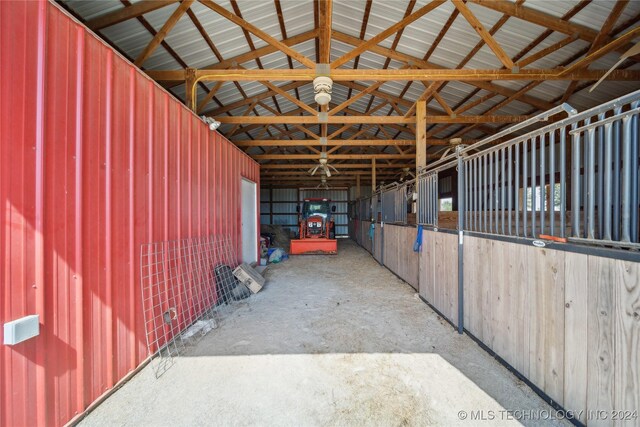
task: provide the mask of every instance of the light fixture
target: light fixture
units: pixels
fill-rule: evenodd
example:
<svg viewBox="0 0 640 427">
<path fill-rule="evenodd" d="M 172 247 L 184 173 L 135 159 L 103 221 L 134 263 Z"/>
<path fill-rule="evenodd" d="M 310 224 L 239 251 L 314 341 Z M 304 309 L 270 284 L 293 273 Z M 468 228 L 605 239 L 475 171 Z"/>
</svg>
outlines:
<svg viewBox="0 0 640 427">
<path fill-rule="evenodd" d="M 210 130 L 214 131 L 219 128 L 220 124 L 222 123 L 210 117 L 204 116 L 203 114 L 202 118 L 204 122 L 208 125 Z"/>
<path fill-rule="evenodd" d="M 313 83 L 315 96 L 315 100 L 318 105 L 327 105 L 331 100 L 332 86 L 333 82 L 331 78 L 326 76 L 319 76 L 314 79 Z"/>
</svg>

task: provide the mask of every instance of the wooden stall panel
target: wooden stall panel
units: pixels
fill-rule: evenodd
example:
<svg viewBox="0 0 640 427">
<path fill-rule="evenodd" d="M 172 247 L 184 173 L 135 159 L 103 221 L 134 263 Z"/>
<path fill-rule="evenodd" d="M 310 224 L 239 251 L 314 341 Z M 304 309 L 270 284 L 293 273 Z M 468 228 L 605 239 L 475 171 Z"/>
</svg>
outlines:
<svg viewBox="0 0 640 427">
<path fill-rule="evenodd" d="M 399 256 L 398 237 L 399 231 L 397 226 L 386 224 L 384 226 L 384 264 L 386 267 L 400 277 L 398 266 Z"/>
<path fill-rule="evenodd" d="M 413 251 L 413 247 L 416 237 L 416 227 L 399 227 L 398 242 L 399 251 L 398 264 L 399 275 L 416 290 L 418 290 L 419 258 L 419 254 Z"/>
<path fill-rule="evenodd" d="M 458 321 L 458 238 L 457 234 L 443 233 L 435 233 L 435 245 L 434 249 L 435 257 L 435 273 L 434 280 L 435 288 L 434 306 L 451 321 L 457 325 Z"/>
<path fill-rule="evenodd" d="M 383 257 L 382 248 L 382 228 L 378 222 L 375 226 L 374 235 L 374 239 L 372 243 L 373 249 L 373 253 L 374 257 L 378 262 L 382 262 L 382 255 Z"/>
<path fill-rule="evenodd" d="M 423 230 L 423 234 L 422 249 L 420 254 L 419 271 L 419 293 L 424 299 L 433 304 L 434 292 L 434 262 L 435 233 L 427 230 Z"/>
<path fill-rule="evenodd" d="M 613 266 L 613 270 L 615 289 L 614 303 L 615 353 L 614 363 L 615 367 L 614 376 L 614 408 L 619 411 L 640 411 L 640 264 L 619 260 L 608 260 Z M 640 418 L 635 419 L 636 426 L 640 425 Z M 629 425 L 629 422 L 621 422 L 620 425 Z"/>
<path fill-rule="evenodd" d="M 564 321 L 565 330 L 564 335 L 565 339 L 564 368 L 564 407 L 578 412 L 587 410 L 587 370 L 588 336 L 587 326 L 588 322 L 588 257 L 582 254 L 570 253 L 565 253 L 565 300 Z M 586 411 L 579 418 L 581 422 L 586 423 Z"/>
</svg>

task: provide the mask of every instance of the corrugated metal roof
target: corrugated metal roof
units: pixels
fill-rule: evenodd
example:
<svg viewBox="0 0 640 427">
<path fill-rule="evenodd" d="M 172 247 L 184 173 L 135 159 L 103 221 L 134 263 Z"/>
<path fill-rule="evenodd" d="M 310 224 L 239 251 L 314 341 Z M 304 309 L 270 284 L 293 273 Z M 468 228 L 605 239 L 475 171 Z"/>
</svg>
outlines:
<svg viewBox="0 0 640 427">
<path fill-rule="evenodd" d="M 422 59 L 456 8 L 451 2 L 445 2 L 404 28 L 395 51 Z M 252 50 L 241 28 L 198 2 L 193 2 L 191 9 L 224 60 Z M 201 68 L 220 62 L 189 16 L 185 13 L 165 39 L 166 44 L 190 67 Z M 459 14 L 427 61 L 441 67 L 456 68 L 481 39 L 465 18 Z M 100 33 L 135 60 L 153 37 L 138 19 L 131 19 L 103 29 Z M 515 57 L 547 28 L 511 16 L 493 36 L 510 57 Z M 237 0 L 237 6 L 244 19 L 279 41 L 283 36 L 274 2 L 269 0 Z M 407 0 L 373 0 L 364 37 L 368 40 L 404 18 L 409 4 Z M 287 38 L 292 37 L 315 29 L 314 0 L 280 0 Z M 359 39 L 366 6 L 366 0 L 333 0 L 332 29 Z M 592 93 L 581 91 L 570 97 L 568 102 L 580 111 L 640 87 L 640 82 L 607 82 Z M 266 92 L 266 87 L 258 82 L 225 82 L 204 110 L 211 111 L 244 99 L 237 86 L 241 87 L 248 98 Z M 592 1 L 569 21 L 598 31 L 615 5 L 615 1 Z M 86 21 L 123 8 L 124 4 L 117 0 L 90 2 L 78 0 L 61 1 Z M 590 44 L 582 39 L 575 41 L 529 65 L 529 68 L 554 68 L 588 48 Z M 440 95 L 449 107 L 454 108 L 477 88 L 473 84 L 453 81 L 442 87 Z M 526 0 L 525 7 L 543 12 L 559 18 L 576 6 L 575 1 Z M 567 81 L 546 81 L 532 89 L 527 95 L 549 102 L 556 100 L 568 87 Z M 180 65 L 168 50 L 160 46 L 143 64 L 146 70 L 181 69 Z M 488 69 L 501 68 L 502 64 L 491 49 L 484 45 L 464 67 L 471 69 Z M 270 110 L 290 111 L 297 109 L 297 105 L 279 95 L 274 98 L 260 100 L 267 108 L 258 105 L 255 109 L 260 115 L 271 115 Z M 467 6 L 488 30 L 501 19 L 503 14 L 468 1 Z M 158 32 L 177 7 L 178 3 L 144 14 L 143 19 Z M 359 56 L 358 69 L 380 69 L 388 62 L 386 57 L 370 51 L 366 51 Z M 259 58 L 262 67 L 269 69 L 289 69 L 289 60 L 283 52 L 277 51 Z M 520 101 L 513 101 L 494 113 L 502 115 L 532 114 L 532 106 Z M 364 114 L 384 100 L 367 95 L 351 104 L 348 109 Z M 399 107 L 404 111 L 425 91 L 423 82 L 411 82 L 403 97 L 407 103 Z M 333 88 L 332 103 L 338 105 L 359 92 L 336 82 Z M 405 81 L 385 82 L 377 91 L 396 97 L 402 93 L 407 85 Z M 464 113 L 479 116 L 506 98 L 498 95 Z M 311 39 L 293 47 L 311 60 L 316 61 L 316 39 Z M 640 1 L 627 4 L 616 24 L 628 21 L 640 14 Z M 332 39 L 331 54 L 332 61 L 351 51 L 355 46 Z M 313 88 L 310 82 L 298 88 L 297 92 L 302 102 L 315 106 Z M 554 32 L 524 57 L 548 47 L 565 38 L 566 34 Z M 591 69 L 606 69 L 616 62 L 620 54 L 614 51 L 592 64 Z M 516 91 L 527 85 L 527 81 L 500 81 L 493 84 Z M 261 129 L 254 129 L 247 134 L 237 133 L 233 139 L 268 137 Z M 455 125 L 436 132 L 435 137 L 445 137 L 465 126 Z M 171 88 L 176 97 L 185 99 L 184 84 Z M 375 115 L 397 114 L 389 105 L 375 111 Z M 390 49 L 397 35 L 393 34 L 378 44 Z M 268 45 L 264 41 L 250 34 L 253 45 L 258 48 Z M 382 133 L 376 127 L 364 133 L 362 137 L 371 138 Z M 235 10 L 229 0 L 219 0 L 217 4 L 230 11 Z M 257 61 L 251 60 L 240 64 L 247 69 L 258 69 Z M 395 70 L 407 65 L 392 59 L 387 66 Z M 438 115 L 444 108 L 432 99 L 429 105 Z M 229 111 L 233 115 L 243 115 L 248 104 Z M 418 0 L 413 7 L 413 12 L 428 4 L 430 0 Z M 487 94 L 486 90 L 481 90 L 466 102 L 472 102 Z M 291 133 L 291 138 L 302 139 L 307 136 L 301 131 Z M 410 132 L 401 132 L 397 138 L 410 139 L 415 136 Z M 483 136 L 477 129 L 465 136 L 471 138 Z M 352 59 L 340 68 L 353 68 L 356 60 Z M 198 100 L 204 99 L 205 91 L 198 87 Z M 223 125 L 220 130 L 224 133 L 235 126 Z M 395 135 L 399 132 L 387 126 L 388 134 Z M 320 125 L 307 126 L 315 132 L 319 132 Z M 299 68 L 304 66 L 293 59 L 293 67 Z M 353 135 L 357 130 L 350 129 L 343 135 Z M 329 133 L 341 126 L 329 125 Z M 206 86 L 211 89 L 215 84 L 207 81 Z M 640 23 L 634 22 L 629 28 L 636 28 Z M 365 86 L 375 82 L 356 82 Z M 488 124 L 483 129 L 496 127 Z"/>
</svg>

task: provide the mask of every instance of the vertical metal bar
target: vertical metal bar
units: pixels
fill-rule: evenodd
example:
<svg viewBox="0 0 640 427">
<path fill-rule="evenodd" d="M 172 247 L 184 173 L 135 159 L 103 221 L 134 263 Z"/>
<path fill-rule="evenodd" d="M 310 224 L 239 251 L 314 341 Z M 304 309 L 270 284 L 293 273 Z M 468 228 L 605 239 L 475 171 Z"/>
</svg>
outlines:
<svg viewBox="0 0 640 427">
<path fill-rule="evenodd" d="M 540 199 L 540 234 L 545 234 L 545 209 L 549 208 L 545 206 L 546 202 L 546 190 L 545 186 L 546 182 L 545 178 L 546 170 L 546 166 L 545 159 L 546 161 L 545 151 L 546 135 L 544 134 L 540 136 L 540 186 L 539 184 L 541 198 Z"/>
<path fill-rule="evenodd" d="M 499 233 L 498 213 L 499 207 L 498 205 L 499 199 L 499 154 L 496 150 L 493 155 L 494 161 L 493 160 L 494 178 L 494 188 L 493 203 L 494 213 L 493 211 L 494 219 L 494 231 L 496 234 Z"/>
<path fill-rule="evenodd" d="M 613 203 L 612 218 L 613 222 L 612 227 L 612 234 L 613 240 L 617 241 L 620 240 L 620 172 L 621 168 L 620 155 L 620 138 L 621 122 L 618 120 L 613 123 L 613 137 L 612 141 L 613 145 L 613 188 L 612 193 Z M 614 109 L 614 115 L 617 115 L 621 113 L 621 107 Z"/>
<path fill-rule="evenodd" d="M 507 163 L 508 171 L 508 175 L 507 198 L 508 196 L 507 204 L 508 226 L 508 234 L 511 235 L 513 234 L 512 227 L 512 217 L 511 219 L 513 191 L 512 186 L 512 170 L 513 166 L 512 161 L 512 156 L 513 146 L 508 146 L 508 159 Z M 517 151 L 517 145 L 516 148 Z"/>
<path fill-rule="evenodd" d="M 478 168 L 479 161 L 479 157 L 473 158 L 474 166 L 474 190 L 473 188 L 474 194 L 474 231 L 479 231 L 480 227 L 479 199 L 479 192 L 480 188 L 479 181 L 479 166 Z"/>
<path fill-rule="evenodd" d="M 630 242 L 631 199 L 631 126 L 631 119 L 629 115 L 622 119 L 622 162 L 621 197 L 622 212 L 621 213 L 621 242 Z"/>
<path fill-rule="evenodd" d="M 549 166 L 550 188 L 551 194 L 549 199 L 550 201 L 548 208 L 549 210 L 549 215 L 550 235 L 555 235 L 555 200 L 557 192 L 555 186 L 555 151 L 556 147 L 555 138 L 555 131 L 552 131 L 549 135 Z"/>
<path fill-rule="evenodd" d="M 583 224 L 582 237 L 586 238 L 588 231 L 588 178 L 589 156 L 588 144 L 589 138 L 588 139 L 588 133 L 582 136 L 583 154 L 582 176 L 581 180 L 582 184 L 582 201 L 583 207 L 582 213 L 583 219 Z M 585 124 L 590 124 L 591 120 L 586 118 Z"/>
<path fill-rule="evenodd" d="M 566 237 L 566 128 L 561 128 L 560 132 L 560 180 L 560 237 Z"/>
<path fill-rule="evenodd" d="M 531 151 L 531 204 L 532 208 L 531 213 L 531 234 L 532 238 L 537 238 L 536 227 L 537 196 L 539 194 L 536 190 L 536 174 L 537 176 L 536 167 L 537 154 L 536 151 L 537 141 L 537 137 L 533 137 L 531 141 L 532 142 Z"/>
<path fill-rule="evenodd" d="M 464 292 L 463 252 L 464 224 L 464 217 L 459 214 L 458 217 L 458 231 L 459 235 L 458 244 L 458 326 L 458 333 L 462 335 L 464 328 L 463 316 L 464 314 L 464 300 L 463 296 Z M 463 167 L 464 163 L 464 159 L 460 156 L 458 158 L 458 211 L 461 212 L 464 210 L 464 171 Z"/>
<path fill-rule="evenodd" d="M 486 207 L 487 207 L 486 202 L 486 195 L 487 173 L 487 155 L 482 156 L 483 162 L 482 172 L 483 176 L 482 185 L 482 195 L 481 199 L 482 203 L 482 214 L 483 218 L 482 220 L 483 224 L 482 229 L 483 232 L 487 232 L 487 228 Z"/>
<path fill-rule="evenodd" d="M 604 196 L 602 217 L 603 215 L 603 227 L 602 238 L 605 240 L 611 240 L 612 220 L 611 214 L 612 206 L 612 150 L 613 128 L 613 123 L 606 123 L 604 126 L 604 163 L 600 166 L 604 173 L 604 181 L 603 188 Z"/>
<path fill-rule="evenodd" d="M 595 190 L 596 194 L 597 224 L 597 237 L 602 239 L 603 231 L 603 205 L 604 189 L 603 184 L 604 172 L 603 168 L 604 160 L 604 149 L 603 145 L 604 137 L 604 126 L 601 125 L 596 128 L 596 153 L 597 165 L 596 186 Z M 599 116 L 599 120 L 605 120 L 605 113 L 601 113 Z"/>
<path fill-rule="evenodd" d="M 493 186 L 494 182 L 493 175 L 493 168 L 494 170 L 493 161 L 493 151 L 488 154 L 488 159 L 489 167 L 488 171 L 489 177 L 488 196 L 489 196 L 488 202 L 489 226 L 489 232 L 492 233 L 494 232 L 493 225 L 493 211 L 494 207 Z"/>
<path fill-rule="evenodd" d="M 638 114 L 633 114 L 631 118 L 631 162 L 630 166 L 631 174 L 631 231 L 631 241 L 635 243 L 638 242 L 638 159 L 639 144 L 638 135 Z M 631 104 L 631 108 L 634 109 L 638 107 L 639 103 L 640 102 L 636 101 Z"/>
<path fill-rule="evenodd" d="M 586 138 L 587 147 L 585 147 L 585 151 L 587 154 L 587 161 L 584 170 L 584 174 L 586 179 L 587 191 L 585 202 L 586 202 L 587 218 L 586 226 L 587 238 L 591 239 L 595 239 L 595 128 L 591 127 L 587 132 Z"/>
<path fill-rule="evenodd" d="M 504 148 L 500 150 L 501 154 L 501 201 L 500 205 L 501 211 L 501 232 L 504 236 L 505 232 L 505 196 L 506 198 L 505 189 L 506 183 L 505 168 L 506 158 L 505 160 L 506 152 Z"/>
<path fill-rule="evenodd" d="M 523 141 L 522 161 L 523 167 L 523 176 L 522 180 L 523 194 L 522 200 L 523 220 L 523 236 L 527 238 L 527 210 L 528 188 L 528 138 Z"/>
<path fill-rule="evenodd" d="M 572 136 L 572 173 L 571 177 L 572 193 L 572 203 L 571 216 L 572 236 L 576 237 L 580 237 L 580 232 L 579 228 L 580 222 L 580 146 L 580 135 L 575 132 Z M 572 128 L 573 129 L 577 128 L 577 123 L 573 123 Z"/>
</svg>

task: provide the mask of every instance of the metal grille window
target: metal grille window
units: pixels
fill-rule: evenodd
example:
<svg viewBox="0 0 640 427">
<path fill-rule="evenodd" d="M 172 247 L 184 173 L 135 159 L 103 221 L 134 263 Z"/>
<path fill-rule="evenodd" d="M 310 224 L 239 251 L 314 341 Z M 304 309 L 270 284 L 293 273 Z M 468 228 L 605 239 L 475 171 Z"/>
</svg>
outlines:
<svg viewBox="0 0 640 427">
<path fill-rule="evenodd" d="M 419 224 L 437 226 L 438 212 L 438 178 L 437 173 L 429 172 L 418 176 L 417 181 L 418 196 L 417 197 L 417 220 Z"/>
</svg>

